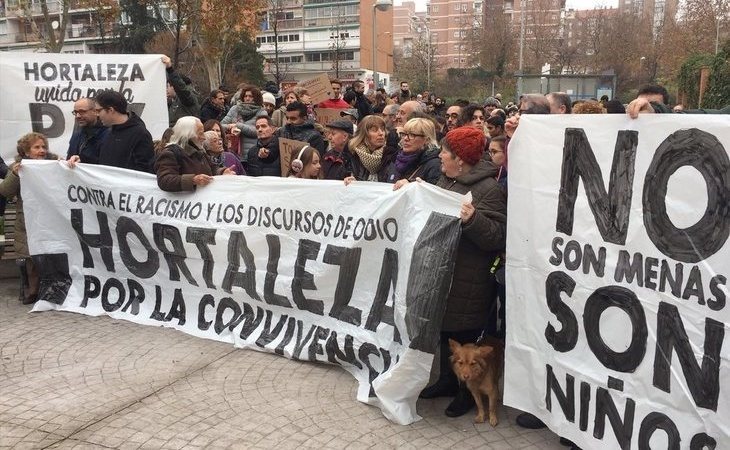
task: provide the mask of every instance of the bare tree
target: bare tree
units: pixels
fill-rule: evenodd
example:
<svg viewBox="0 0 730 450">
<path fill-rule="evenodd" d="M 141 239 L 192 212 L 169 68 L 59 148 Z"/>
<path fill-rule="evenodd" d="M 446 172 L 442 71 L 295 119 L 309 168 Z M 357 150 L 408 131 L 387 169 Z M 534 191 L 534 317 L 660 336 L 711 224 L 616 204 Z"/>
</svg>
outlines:
<svg viewBox="0 0 730 450">
<path fill-rule="evenodd" d="M 331 55 L 330 57 L 335 78 L 339 79 L 342 67 L 343 53 L 347 46 L 349 34 L 343 26 L 345 17 L 344 12 L 344 8 L 340 6 L 334 6 L 333 9 L 334 13 L 332 19 L 332 23 L 330 29 L 330 37 L 331 41 L 329 46 Z"/>
<path fill-rule="evenodd" d="M 282 21 L 286 20 L 286 14 L 283 0 L 267 0 L 268 9 L 266 12 L 266 28 L 273 33 L 274 56 L 273 60 L 268 60 L 268 68 L 267 72 L 273 75 L 275 81 L 279 87 L 286 77 L 288 70 L 288 63 L 282 62 L 280 58 L 279 38 L 281 30 Z"/>
</svg>

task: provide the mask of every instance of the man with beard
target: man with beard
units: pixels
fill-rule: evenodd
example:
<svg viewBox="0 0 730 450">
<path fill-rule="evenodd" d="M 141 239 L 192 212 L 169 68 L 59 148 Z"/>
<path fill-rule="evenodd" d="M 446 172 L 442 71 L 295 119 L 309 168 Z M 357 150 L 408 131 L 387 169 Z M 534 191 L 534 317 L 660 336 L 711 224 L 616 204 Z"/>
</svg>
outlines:
<svg viewBox="0 0 730 450">
<path fill-rule="evenodd" d="M 402 81 L 400 84 L 400 88 L 399 99 L 401 104 L 411 100 L 411 94 L 409 89 L 409 85 L 407 81 Z"/>
<path fill-rule="evenodd" d="M 356 95 L 355 107 L 358 111 L 358 122 L 368 115 L 372 114 L 372 106 L 364 94 L 365 90 L 365 86 L 364 82 L 360 80 L 356 80 L 353 84 L 353 90 Z"/>
<path fill-rule="evenodd" d="M 73 113 L 77 127 L 70 140 L 66 158 L 74 162 L 80 162 L 92 164 L 98 164 L 99 160 L 100 148 L 101 143 L 109 132 L 109 128 L 105 127 L 99 120 L 98 116 L 95 110 L 95 105 L 93 100 L 89 98 L 81 98 L 74 103 Z"/>
</svg>

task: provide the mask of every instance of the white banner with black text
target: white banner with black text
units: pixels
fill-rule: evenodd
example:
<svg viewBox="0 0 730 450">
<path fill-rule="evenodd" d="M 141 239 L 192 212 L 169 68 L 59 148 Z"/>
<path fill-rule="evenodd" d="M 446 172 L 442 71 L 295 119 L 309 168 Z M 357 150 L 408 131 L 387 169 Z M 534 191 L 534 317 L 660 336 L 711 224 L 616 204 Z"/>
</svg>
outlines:
<svg viewBox="0 0 730 450">
<path fill-rule="evenodd" d="M 427 383 L 437 343 L 460 232 L 460 196 L 416 182 L 396 192 L 388 183 L 355 183 L 349 186 L 333 181 L 219 176 L 195 193 L 169 193 L 158 190 L 154 176 L 110 167 L 81 165 L 71 170 L 65 162 L 28 161 L 23 163 L 21 182 L 31 253 L 41 272 L 40 300 L 33 311 L 62 310 L 91 315 L 105 315 L 148 325 L 165 325 L 193 335 L 301 360 L 341 364 L 359 381 L 358 400 L 379 406 L 388 419 L 405 425 L 420 419 L 416 412 L 417 395 Z"/>
<path fill-rule="evenodd" d="M 730 315 L 727 305 L 730 268 L 730 130 L 728 116 L 659 114 L 633 120 L 624 115 L 566 116 L 523 115 L 509 150 L 509 190 L 507 264 L 507 339 L 504 403 L 536 415 L 554 431 L 583 448 L 691 448 L 724 448 L 730 441 L 730 353 L 726 336 Z"/>
<path fill-rule="evenodd" d="M 30 132 L 43 133 L 49 140 L 49 151 L 65 158 L 75 123 L 72 113 L 75 102 L 81 98 L 93 98 L 96 93 L 105 90 L 113 90 L 122 94 L 129 104 L 128 109 L 139 115 L 154 138 L 161 136 L 168 125 L 168 117 L 166 95 L 166 71 L 160 55 L 65 54 L 44 53 L 0 52 L 0 97 L 2 104 L 0 111 L 0 156 L 8 163 L 15 158 L 17 139 Z"/>
</svg>

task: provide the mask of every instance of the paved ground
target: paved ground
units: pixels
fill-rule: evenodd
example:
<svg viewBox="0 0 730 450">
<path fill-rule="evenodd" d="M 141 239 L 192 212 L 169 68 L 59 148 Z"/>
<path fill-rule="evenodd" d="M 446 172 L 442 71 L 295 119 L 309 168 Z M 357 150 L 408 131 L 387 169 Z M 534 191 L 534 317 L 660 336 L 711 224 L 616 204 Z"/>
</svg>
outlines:
<svg viewBox="0 0 730 450">
<path fill-rule="evenodd" d="M 442 415 L 448 400 L 420 400 L 418 406 L 423 420 L 409 426 L 394 425 L 384 418 L 378 409 L 356 401 L 356 380 L 339 367 L 298 362 L 274 355 L 233 348 L 227 344 L 192 337 L 171 329 L 145 326 L 123 321 L 61 312 L 28 313 L 30 308 L 17 302 L 17 279 L 0 279 L 0 448 L 279 448 L 403 448 L 562 449 L 553 432 L 524 430 L 514 426 L 515 410 L 503 407 L 500 412 L 500 424 L 494 429 L 488 424 L 472 424 L 473 414 L 454 420 Z"/>
</svg>

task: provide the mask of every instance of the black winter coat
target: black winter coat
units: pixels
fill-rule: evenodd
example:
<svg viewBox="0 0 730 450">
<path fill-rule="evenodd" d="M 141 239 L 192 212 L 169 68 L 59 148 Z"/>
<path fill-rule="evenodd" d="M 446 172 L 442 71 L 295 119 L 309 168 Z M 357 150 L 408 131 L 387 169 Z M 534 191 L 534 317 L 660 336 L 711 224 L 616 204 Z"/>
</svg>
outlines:
<svg viewBox="0 0 730 450">
<path fill-rule="evenodd" d="M 407 179 L 410 183 L 419 178 L 431 184 L 436 184 L 441 176 L 441 162 L 439 156 L 440 150 L 437 146 L 432 146 L 421 152 L 418 160 L 401 173 L 398 173 L 395 181 L 402 179 Z"/>
<path fill-rule="evenodd" d="M 81 163 L 98 164 L 101 150 L 101 144 L 109 132 L 109 128 L 104 126 L 100 123 L 89 127 L 83 127 L 76 130 L 73 134 L 69 142 L 69 146 L 66 157 L 67 159 L 74 155 L 79 155 Z"/>
<path fill-rule="evenodd" d="M 152 138 L 143 121 L 133 112 L 129 112 L 129 119 L 125 123 L 112 126 L 102 143 L 99 158 L 99 164 L 151 173 L 153 169 L 154 155 Z"/>
<path fill-rule="evenodd" d="M 255 145 L 249 150 L 248 159 L 247 175 L 252 176 L 271 176 L 278 177 L 282 176 L 280 164 L 280 155 L 278 137 L 272 136 L 266 145 L 258 138 Z M 266 148 L 269 152 L 269 156 L 265 158 L 259 158 L 258 153 L 260 148 Z"/>
<path fill-rule="evenodd" d="M 210 100 L 211 99 L 206 99 L 200 109 L 200 119 L 202 123 L 204 123 L 209 120 L 216 120 L 220 123 L 224 117 L 225 117 L 227 113 L 227 109 L 225 107 L 222 109 L 217 108 Z"/>
<path fill-rule="evenodd" d="M 446 311 L 442 324 L 442 331 L 452 332 L 483 329 L 487 322 L 487 315 L 495 296 L 495 285 L 491 280 L 489 272 L 494 259 L 505 249 L 507 208 L 506 196 L 496 179 L 498 168 L 488 161 L 480 160 L 469 173 L 458 176 L 453 180 L 443 175 L 436 185 L 445 189 L 463 194 L 471 191 L 474 205 L 476 210 L 470 221 L 462 226 L 462 233 L 457 252 L 451 288 L 448 295 Z"/>
<path fill-rule="evenodd" d="M 291 139 L 306 142 L 311 146 L 318 150 L 321 156 L 327 151 L 327 141 L 325 141 L 322 135 L 315 127 L 313 122 L 309 121 L 305 121 L 304 123 L 299 125 L 287 124 L 277 130 L 276 135 L 281 138 Z"/>
</svg>

